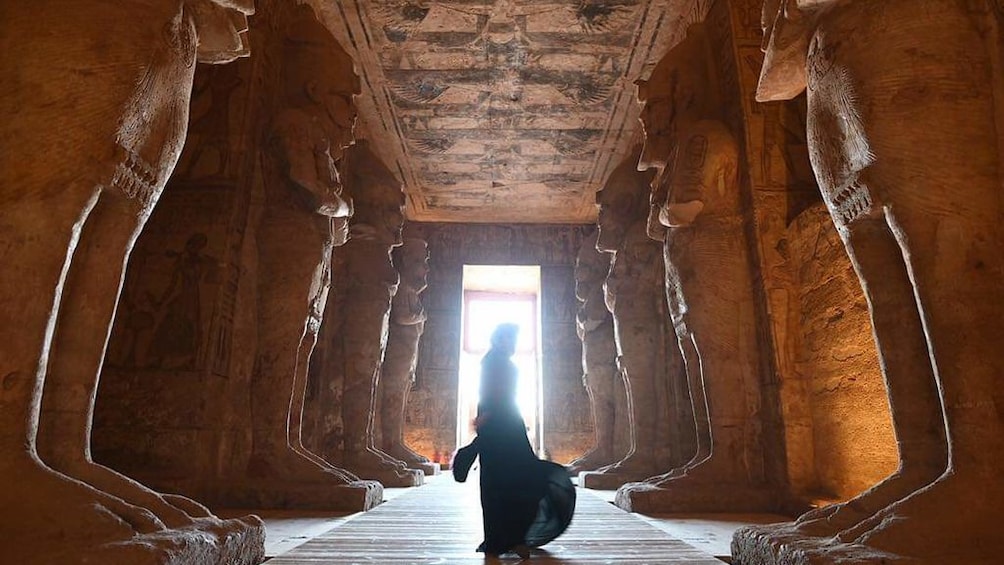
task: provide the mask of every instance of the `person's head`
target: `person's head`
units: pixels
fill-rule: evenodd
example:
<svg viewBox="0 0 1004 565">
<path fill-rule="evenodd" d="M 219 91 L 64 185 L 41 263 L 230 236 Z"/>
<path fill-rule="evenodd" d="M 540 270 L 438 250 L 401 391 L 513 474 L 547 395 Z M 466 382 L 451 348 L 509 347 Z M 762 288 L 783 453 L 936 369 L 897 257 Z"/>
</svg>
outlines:
<svg viewBox="0 0 1004 565">
<path fill-rule="evenodd" d="M 499 350 L 511 356 L 515 351 L 519 327 L 516 323 L 502 323 L 497 326 L 493 332 L 490 339 L 492 349 Z"/>
</svg>

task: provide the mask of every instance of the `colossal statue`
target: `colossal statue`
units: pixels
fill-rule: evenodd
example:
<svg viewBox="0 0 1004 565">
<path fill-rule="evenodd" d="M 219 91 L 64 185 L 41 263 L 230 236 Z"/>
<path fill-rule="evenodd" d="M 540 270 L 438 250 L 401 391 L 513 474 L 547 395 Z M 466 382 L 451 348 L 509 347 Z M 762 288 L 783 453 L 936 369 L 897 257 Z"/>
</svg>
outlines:
<svg viewBox="0 0 1004 565">
<path fill-rule="evenodd" d="M 583 383 L 589 397 L 594 425 L 594 446 L 585 454 L 567 465 L 572 473 L 595 470 L 621 460 L 620 455 L 615 453 L 615 417 L 617 402 L 617 388 L 620 377 L 616 364 L 617 353 L 611 313 L 606 306 L 603 284 L 610 269 L 611 255 L 596 249 L 598 232 L 594 232 L 582 240 L 575 264 L 575 292 L 579 305 L 576 316 L 576 327 L 582 346 Z"/>
<path fill-rule="evenodd" d="M 163 495 L 91 460 L 90 432 L 98 380 L 129 254 L 177 161 L 185 138 L 195 61 L 224 63 L 247 54 L 244 32 L 254 4 L 247 0 L 149 0 L 141 2 L 42 2 L 5 4 L 0 26 L 4 55 L 0 67 L 5 78 L 0 104 L 3 117 L 0 158 L 0 258 L 8 271 L 0 280 L 0 360 L 0 458 L 1 550 L 8 561 L 20 563 L 49 563 L 88 560 L 104 563 L 258 563 L 263 557 L 264 527 L 257 517 L 221 521 L 200 504 L 179 496 Z"/>
<path fill-rule="evenodd" d="M 640 145 L 612 173 L 597 197 L 599 208 L 597 249 L 612 254 L 610 270 L 604 285 L 606 306 L 612 314 L 617 351 L 617 365 L 627 393 L 630 446 L 627 455 L 615 463 L 595 471 L 581 474 L 583 485 L 592 488 L 615 488 L 629 481 L 643 479 L 659 471 L 655 451 L 659 411 L 667 408 L 658 402 L 656 380 L 666 378 L 665 333 L 668 329 L 661 283 L 663 272 L 659 246 L 646 236 L 646 199 L 652 174 L 637 171 L 636 165 L 641 149 Z"/>
<path fill-rule="evenodd" d="M 667 303 L 687 373 L 697 438 L 697 452 L 687 464 L 642 482 L 625 485 L 617 492 L 616 501 L 622 508 L 644 511 L 750 511 L 770 509 L 771 502 L 763 473 L 763 451 L 759 428 L 750 416 L 760 412 L 754 297 L 737 180 L 739 160 L 737 144 L 731 132 L 718 118 L 717 88 L 712 76 L 703 24 L 693 24 L 684 40 L 662 59 L 648 81 L 639 83 L 639 99 L 646 103 L 642 118 L 646 133 L 646 145 L 638 168 L 660 172 L 652 186 L 649 235 L 663 242 Z"/>
<path fill-rule="evenodd" d="M 346 468 L 364 478 L 377 480 L 387 486 L 416 486 L 423 483 L 424 473 L 385 453 L 376 446 L 375 422 L 376 396 L 388 334 L 391 303 L 400 281 L 390 256 L 392 249 L 402 244 L 404 195 L 399 181 L 384 165 L 365 140 L 360 140 L 348 151 L 346 157 L 346 189 L 355 201 L 355 212 L 350 224 L 350 241 L 339 250 L 343 264 L 344 288 L 338 324 L 332 332 L 336 353 L 327 357 L 332 360 L 317 367 L 312 376 L 324 382 L 337 372 L 342 378 L 340 403 L 343 438 L 340 462 Z M 327 445 L 325 456 L 335 457 L 336 446 Z"/>
<path fill-rule="evenodd" d="M 825 202 L 861 282 L 868 304 L 900 454 L 899 470 L 852 500 L 812 511 L 790 525 L 739 530 L 732 544 L 742 563 L 897 562 L 899 558 L 915 563 L 994 563 L 1004 551 L 1004 542 L 995 531 L 996 515 L 1004 502 L 1004 491 L 995 478 L 1004 459 L 1004 423 L 999 416 L 1004 355 L 997 342 L 1004 328 L 1004 228 L 1000 194 L 1000 16 L 991 2 L 946 0 L 767 1 L 763 6 L 765 60 L 756 97 L 762 101 L 785 100 L 807 91 L 809 155 Z"/>
<path fill-rule="evenodd" d="M 379 379 L 381 447 L 384 452 L 398 460 L 405 462 L 409 468 L 422 470 L 427 475 L 437 474 L 440 466 L 409 448 L 404 442 L 404 418 L 409 390 L 414 382 L 420 342 L 427 317 L 420 296 L 427 286 L 428 264 L 428 245 L 423 239 L 407 238 L 393 253 L 393 262 L 400 276 L 400 283 L 392 302 L 386 349 Z"/>
<path fill-rule="evenodd" d="M 354 95 L 359 93 L 359 81 L 353 70 L 353 61 L 306 6 L 301 6 L 289 26 L 282 48 L 283 95 L 280 111 L 272 118 L 264 160 L 266 173 L 264 206 L 256 237 L 258 250 L 258 352 L 251 387 L 252 451 L 247 470 L 248 483 L 237 498 L 252 507 L 286 507 L 364 510 L 382 501 L 382 488 L 378 483 L 362 481 L 303 447 L 301 423 L 310 357 L 315 345 L 330 284 L 332 250 L 345 243 L 352 202 L 345 196 L 338 168 L 344 149 L 352 143 L 355 118 Z"/>
</svg>

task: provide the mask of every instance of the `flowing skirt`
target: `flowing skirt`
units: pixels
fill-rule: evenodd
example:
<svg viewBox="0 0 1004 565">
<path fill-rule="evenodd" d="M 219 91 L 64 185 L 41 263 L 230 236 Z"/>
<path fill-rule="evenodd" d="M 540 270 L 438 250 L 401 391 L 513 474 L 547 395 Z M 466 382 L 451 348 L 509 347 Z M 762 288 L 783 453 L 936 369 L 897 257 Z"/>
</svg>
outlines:
<svg viewBox="0 0 1004 565">
<path fill-rule="evenodd" d="M 478 550 L 490 554 L 505 553 L 520 545 L 539 547 L 553 540 L 565 531 L 571 521 L 574 510 L 576 493 L 566 469 L 555 463 L 538 459 L 530 446 L 523 421 L 518 413 L 496 414 L 479 428 L 475 444 L 481 461 L 480 483 L 485 539 Z"/>
</svg>

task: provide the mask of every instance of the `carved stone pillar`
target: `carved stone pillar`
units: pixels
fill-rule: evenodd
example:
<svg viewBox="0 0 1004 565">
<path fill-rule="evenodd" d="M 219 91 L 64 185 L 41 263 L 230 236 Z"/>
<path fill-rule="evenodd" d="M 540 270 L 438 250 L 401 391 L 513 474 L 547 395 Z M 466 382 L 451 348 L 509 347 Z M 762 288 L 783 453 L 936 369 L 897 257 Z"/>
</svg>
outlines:
<svg viewBox="0 0 1004 565">
<path fill-rule="evenodd" d="M 669 329 L 661 283 L 663 275 L 660 247 L 646 236 L 647 195 L 652 174 L 636 170 L 641 148 L 637 147 L 634 153 L 615 169 L 597 198 L 600 207 L 598 249 L 614 255 L 605 284 L 605 303 L 612 314 L 617 348 L 617 365 L 627 393 L 631 439 L 628 454 L 615 464 L 590 472 L 579 474 L 583 485 L 590 488 L 616 488 L 629 481 L 641 480 L 661 471 L 655 453 L 659 413 L 669 408 L 658 403 L 657 380 L 667 378 L 666 333 Z"/>
<path fill-rule="evenodd" d="M 2 150 L 0 156 L 0 258 L 9 271 L 0 281 L 0 457 L 1 550 L 6 560 L 21 563 L 88 561 L 106 563 L 259 563 L 263 556 L 264 528 L 258 517 L 221 521 L 194 500 L 160 494 L 90 459 L 90 434 L 97 383 L 129 253 L 171 174 L 184 141 L 195 61 L 227 62 L 246 53 L 243 34 L 252 2 L 164 1 L 122 4 L 110 1 L 13 3 L 4 7 L 0 28 L 4 52 L 0 68 L 8 80 L 0 97 Z"/>
<path fill-rule="evenodd" d="M 343 187 L 337 166 L 347 145 L 351 144 L 355 110 L 352 101 L 359 88 L 352 61 L 307 8 L 302 6 L 288 28 L 282 51 L 283 107 L 271 122 L 265 156 L 265 202 L 257 232 L 258 262 L 258 349 L 251 389 L 252 447 L 245 483 L 234 486 L 232 499 L 256 507 L 283 507 L 364 510 L 382 501 L 382 486 L 362 480 L 304 448 L 301 435 L 301 421 L 309 361 L 322 319 L 330 282 L 330 258 L 334 247 L 345 242 L 353 204 L 342 195 Z"/>
<path fill-rule="evenodd" d="M 322 442 L 325 457 L 341 456 L 338 460 L 344 467 L 364 478 L 377 480 L 387 486 L 417 486 L 424 482 L 424 474 L 376 447 L 375 426 L 376 397 L 387 339 L 391 303 L 400 281 L 390 257 L 391 250 L 401 244 L 404 198 L 400 183 L 372 151 L 366 141 L 360 141 L 347 151 L 346 187 L 355 202 L 355 214 L 350 224 L 350 241 L 339 250 L 344 265 L 338 276 L 345 277 L 337 326 L 329 328 L 332 341 L 324 345 L 332 349 L 325 362 L 315 366 L 311 377 L 323 382 L 336 375 L 341 377 L 341 398 L 342 448 Z M 319 403 L 314 410 L 331 411 L 334 407 Z M 325 436 L 330 435 L 323 424 L 315 432 Z"/>
<path fill-rule="evenodd" d="M 648 81 L 639 86 L 639 98 L 646 103 L 643 118 L 647 138 L 639 167 L 661 171 L 653 185 L 648 223 L 650 236 L 664 241 L 665 285 L 670 314 L 686 368 L 697 436 L 697 450 L 692 460 L 646 482 L 626 484 L 617 492 L 616 503 L 626 509 L 647 512 L 704 512 L 769 510 L 774 504 L 763 473 L 763 444 L 756 416 L 760 411 L 760 383 L 749 247 L 744 236 L 738 185 L 738 147 L 732 134 L 716 116 L 718 109 L 703 24 L 690 26 L 686 39 L 663 58 Z"/>
<path fill-rule="evenodd" d="M 817 2 L 771 0 L 764 7 L 766 57 L 757 94 L 761 101 L 788 99 L 807 89 L 809 151 L 823 197 L 858 275 L 867 298 L 900 453 L 899 471 L 850 501 L 812 511 L 790 525 L 742 529 L 733 538 L 733 551 L 743 563 L 830 563 L 834 562 L 989 563 L 999 560 L 1004 543 L 994 530 L 1004 493 L 995 477 L 1004 458 L 1004 425 L 999 415 L 1004 355 L 998 342 L 1004 327 L 1004 231 L 1000 194 L 1000 14 L 991 3 L 948 0 Z"/>
<path fill-rule="evenodd" d="M 420 295 L 427 287 L 428 263 L 428 244 L 423 240 L 408 237 L 393 253 L 393 261 L 400 277 L 400 283 L 392 302 L 387 343 L 379 381 L 379 401 L 380 445 L 384 452 L 407 464 L 409 468 L 420 469 L 427 475 L 438 474 L 440 466 L 409 448 L 404 441 L 404 419 L 408 393 L 414 381 L 420 341 L 424 328 L 426 316 Z"/>
<path fill-rule="evenodd" d="M 616 363 L 617 353 L 613 327 L 613 319 L 605 303 L 603 283 L 609 271 L 611 256 L 596 249 L 598 231 L 583 239 L 575 264 L 576 296 L 580 303 L 576 318 L 578 335 L 582 342 L 583 383 L 589 396 L 594 423 L 595 443 L 588 453 L 568 464 L 570 472 L 592 471 L 619 461 L 624 454 L 615 453 L 615 421 L 617 402 L 617 388 L 622 385 Z"/>
</svg>

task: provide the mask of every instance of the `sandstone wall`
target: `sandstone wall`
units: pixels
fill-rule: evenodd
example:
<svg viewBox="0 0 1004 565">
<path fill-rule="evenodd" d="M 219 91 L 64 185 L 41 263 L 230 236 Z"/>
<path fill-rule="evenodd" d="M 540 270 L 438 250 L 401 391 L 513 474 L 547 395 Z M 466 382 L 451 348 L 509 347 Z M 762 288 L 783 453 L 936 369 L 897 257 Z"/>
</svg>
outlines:
<svg viewBox="0 0 1004 565">
<path fill-rule="evenodd" d="M 898 461 L 885 386 L 882 379 L 866 303 L 859 282 L 825 207 L 821 203 L 806 210 L 793 221 L 788 232 L 799 302 L 799 326 L 790 330 L 797 333 L 798 346 L 794 364 L 797 376 L 806 382 L 811 409 L 813 444 L 812 460 L 816 473 L 816 489 L 820 495 L 840 499 L 847 499 L 868 488 L 896 470 Z"/>
</svg>

